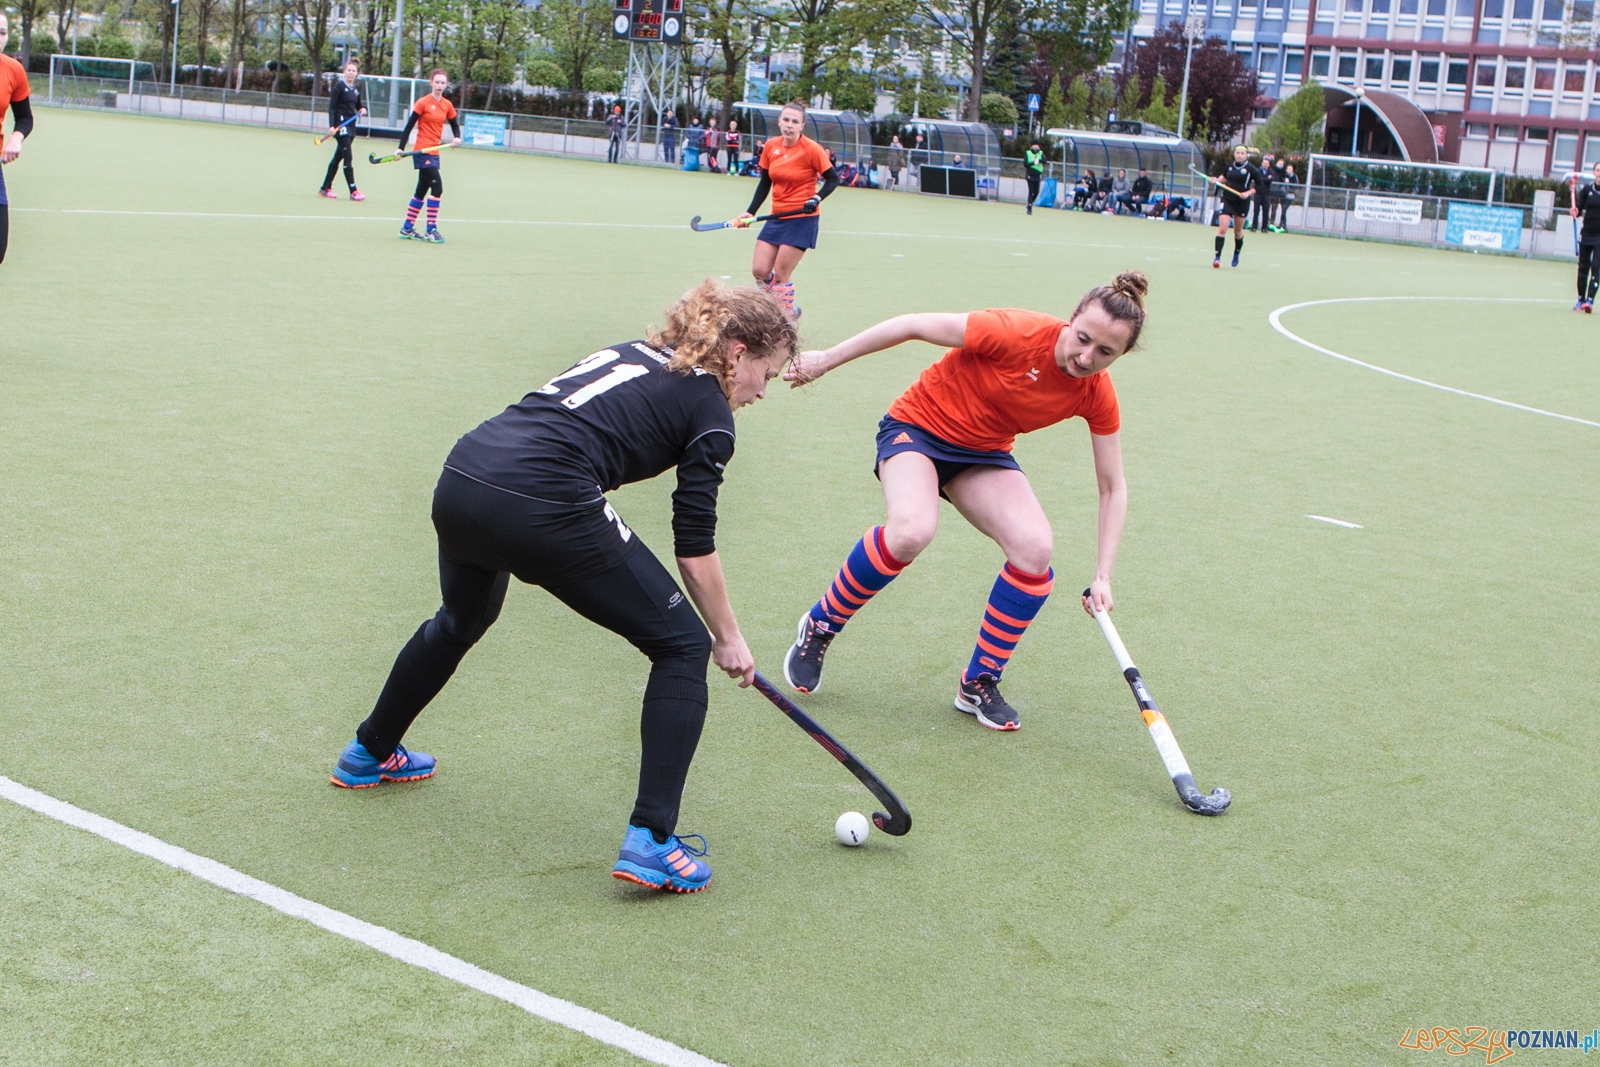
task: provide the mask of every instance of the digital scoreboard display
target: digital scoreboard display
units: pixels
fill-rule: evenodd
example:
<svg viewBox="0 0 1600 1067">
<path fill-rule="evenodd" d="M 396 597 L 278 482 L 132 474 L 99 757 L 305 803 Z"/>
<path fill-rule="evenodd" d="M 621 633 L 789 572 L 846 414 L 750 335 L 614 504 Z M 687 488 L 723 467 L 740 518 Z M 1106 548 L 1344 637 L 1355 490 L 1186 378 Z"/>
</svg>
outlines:
<svg viewBox="0 0 1600 1067">
<path fill-rule="evenodd" d="M 684 32 L 683 0 L 614 0 L 613 39 L 648 42 L 682 43 Z"/>
</svg>

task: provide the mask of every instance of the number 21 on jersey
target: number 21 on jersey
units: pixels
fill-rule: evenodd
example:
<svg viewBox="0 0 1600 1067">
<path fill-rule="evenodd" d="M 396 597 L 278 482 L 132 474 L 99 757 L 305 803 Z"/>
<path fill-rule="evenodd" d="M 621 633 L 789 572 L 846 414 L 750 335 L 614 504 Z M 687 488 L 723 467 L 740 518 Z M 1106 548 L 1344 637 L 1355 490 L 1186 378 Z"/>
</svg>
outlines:
<svg viewBox="0 0 1600 1067">
<path fill-rule="evenodd" d="M 649 374 L 649 369 L 642 365 L 627 363 L 615 367 L 600 377 L 578 388 L 559 402 L 569 409 L 576 409 L 596 397 L 630 380 Z M 560 383 L 573 384 L 573 380 L 583 377 L 619 359 L 619 354 L 611 350 L 603 350 L 586 357 L 574 366 L 553 378 L 536 392 L 541 395 L 556 395 L 568 387 Z"/>
</svg>

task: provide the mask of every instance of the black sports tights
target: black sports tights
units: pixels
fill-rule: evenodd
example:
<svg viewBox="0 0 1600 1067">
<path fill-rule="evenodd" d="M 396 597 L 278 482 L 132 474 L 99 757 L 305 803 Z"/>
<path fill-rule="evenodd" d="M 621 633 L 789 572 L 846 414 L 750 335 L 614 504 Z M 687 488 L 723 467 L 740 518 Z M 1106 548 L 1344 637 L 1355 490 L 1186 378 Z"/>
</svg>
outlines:
<svg viewBox="0 0 1600 1067">
<path fill-rule="evenodd" d="M 1600 288 L 1600 236 L 1590 241 L 1581 242 L 1579 249 L 1577 291 L 1579 299 L 1593 302 Z M 0 255 L 3 255 L 3 247 L 0 247 Z"/>
<path fill-rule="evenodd" d="M 7 205 L 0 205 L 0 264 L 4 261 L 8 245 L 9 225 L 9 209 Z"/>
<path fill-rule="evenodd" d="M 420 200 L 430 193 L 435 198 L 442 197 L 442 181 L 439 167 L 425 167 L 418 170 L 418 178 L 414 198 Z"/>
<path fill-rule="evenodd" d="M 357 188 L 353 166 L 352 151 L 353 137 L 341 135 L 336 137 L 336 150 L 328 166 L 322 189 L 331 189 L 339 166 L 342 160 L 345 179 L 351 191 Z"/>
<path fill-rule="evenodd" d="M 556 516 L 549 506 L 445 472 L 435 493 L 434 520 L 440 536 L 440 575 L 443 603 L 435 616 L 421 625 L 400 653 L 371 714 L 357 729 L 357 738 L 380 761 L 391 755 L 414 719 L 449 680 L 461 659 L 498 618 L 511 574 L 547 590 L 589 620 L 623 637 L 652 660 L 641 715 L 642 754 L 636 804 L 629 823 L 650 829 L 660 841 L 675 830 L 683 789 L 706 717 L 710 635 L 662 564 L 641 542 L 626 552 L 594 547 L 619 541 L 618 527 L 595 506 L 582 513 L 563 505 Z M 596 573 L 584 561 L 611 563 Z M 586 572 L 591 575 L 566 582 L 564 575 Z"/>
</svg>

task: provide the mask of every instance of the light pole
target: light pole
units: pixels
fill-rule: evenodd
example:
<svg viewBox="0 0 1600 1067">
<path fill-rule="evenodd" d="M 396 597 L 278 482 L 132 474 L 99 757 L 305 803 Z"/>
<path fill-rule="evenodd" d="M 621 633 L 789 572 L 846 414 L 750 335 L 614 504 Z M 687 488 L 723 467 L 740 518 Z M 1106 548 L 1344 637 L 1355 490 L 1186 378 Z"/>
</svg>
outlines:
<svg viewBox="0 0 1600 1067">
<path fill-rule="evenodd" d="M 180 36 L 181 10 L 181 0 L 171 0 L 174 13 L 173 40 L 171 78 L 168 95 L 175 94 L 176 79 L 178 58 L 178 49 Z"/>
<path fill-rule="evenodd" d="M 1359 123 L 1361 103 L 1366 94 L 1364 87 L 1357 87 L 1354 91 L 1353 105 L 1355 109 L 1351 156 L 1359 156 Z"/>
<path fill-rule="evenodd" d="M 401 72 L 401 56 L 404 37 L 404 0 L 397 0 L 395 18 L 395 41 L 391 69 L 391 83 L 389 89 L 389 102 L 388 117 L 391 127 L 397 120 L 397 99 L 399 90 L 398 83 Z"/>
<path fill-rule="evenodd" d="M 1185 137 L 1185 125 L 1187 94 L 1193 47 L 1202 38 L 1205 28 L 1205 17 L 1198 15 L 1192 15 L 1185 21 L 1184 34 L 1187 42 L 1184 74 L 1180 99 L 1180 109 L 1177 134 L 1181 139 Z"/>
</svg>

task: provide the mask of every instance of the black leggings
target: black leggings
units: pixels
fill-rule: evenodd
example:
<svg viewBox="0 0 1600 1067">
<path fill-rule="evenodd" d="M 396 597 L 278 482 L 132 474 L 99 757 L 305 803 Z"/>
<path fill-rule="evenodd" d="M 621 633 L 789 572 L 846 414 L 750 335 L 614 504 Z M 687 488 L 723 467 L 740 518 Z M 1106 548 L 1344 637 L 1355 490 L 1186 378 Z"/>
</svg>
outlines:
<svg viewBox="0 0 1600 1067">
<path fill-rule="evenodd" d="M 422 624 L 399 654 L 371 715 L 357 729 L 357 739 L 380 761 L 391 755 L 415 718 L 448 681 L 463 657 L 497 619 L 512 575 L 543 587 L 582 616 L 626 639 L 652 660 L 641 715 L 642 753 L 637 798 L 629 824 L 649 828 L 660 840 L 675 831 L 684 784 L 704 723 L 707 704 L 706 670 L 712 644 L 708 631 L 663 565 L 601 500 L 588 505 L 550 504 L 497 489 L 446 469 L 434 493 L 433 520 L 438 535 L 442 605 L 434 617 Z"/>
<path fill-rule="evenodd" d="M 1600 287 L 1600 236 L 1590 240 L 1585 240 L 1579 245 L 1577 286 L 1579 299 L 1593 302 Z M 0 257 L 3 257 L 3 246 L 0 246 Z"/>
<path fill-rule="evenodd" d="M 430 193 L 435 198 L 442 198 L 442 182 L 439 166 L 419 168 L 417 173 L 418 177 L 414 198 L 421 199 Z"/>
<path fill-rule="evenodd" d="M 1037 175 L 1030 171 L 1026 176 L 1026 183 L 1028 191 L 1027 205 L 1031 206 L 1036 203 L 1040 191 L 1041 181 L 1041 176 Z"/>
<path fill-rule="evenodd" d="M 341 134 L 336 137 L 336 150 L 328 166 L 322 188 L 327 191 L 332 187 L 339 165 L 342 160 L 345 179 L 351 191 L 357 189 L 353 165 L 352 149 L 353 136 Z"/>
<path fill-rule="evenodd" d="M 7 205 L 0 204 L 0 264 L 4 261 L 8 245 L 9 227 L 9 209 Z"/>
</svg>

